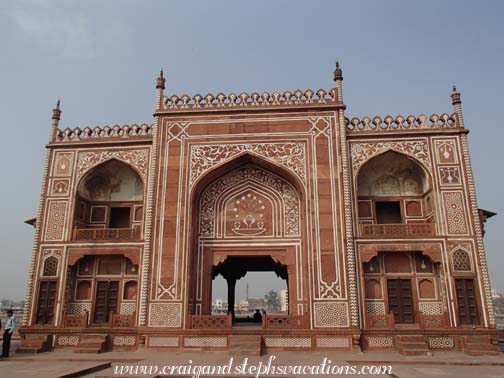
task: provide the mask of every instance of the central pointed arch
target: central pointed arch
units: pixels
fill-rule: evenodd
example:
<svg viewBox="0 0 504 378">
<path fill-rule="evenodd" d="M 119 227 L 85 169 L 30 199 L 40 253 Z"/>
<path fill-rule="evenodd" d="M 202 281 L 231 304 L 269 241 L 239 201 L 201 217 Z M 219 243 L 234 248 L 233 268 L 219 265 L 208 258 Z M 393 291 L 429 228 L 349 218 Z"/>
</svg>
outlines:
<svg viewBox="0 0 504 378">
<path fill-rule="evenodd" d="M 291 307 L 292 313 L 301 314 L 308 295 L 307 280 L 300 282 L 301 277 L 307 277 L 306 254 L 304 239 L 306 234 L 305 219 L 305 198 L 304 185 L 295 174 L 279 164 L 252 153 L 245 152 L 230 160 L 217 165 L 197 180 L 194 184 L 190 199 L 192 206 L 189 235 L 189 243 L 190 249 L 186 267 L 187 271 L 186 275 L 188 292 L 187 301 L 188 315 L 197 314 L 210 314 L 211 306 L 211 283 L 213 270 L 222 260 L 231 257 L 240 259 L 254 257 L 272 257 L 275 261 L 282 260 L 287 267 L 289 279 L 289 286 L 293 291 Z"/>
</svg>

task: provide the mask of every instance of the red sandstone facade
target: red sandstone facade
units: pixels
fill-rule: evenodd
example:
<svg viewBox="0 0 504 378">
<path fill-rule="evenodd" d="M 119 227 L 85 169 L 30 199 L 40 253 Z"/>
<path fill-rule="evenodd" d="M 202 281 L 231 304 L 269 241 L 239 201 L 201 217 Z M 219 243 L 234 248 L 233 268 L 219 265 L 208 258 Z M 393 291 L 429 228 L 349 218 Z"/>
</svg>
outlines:
<svg viewBox="0 0 504 378">
<path fill-rule="evenodd" d="M 480 222 L 459 93 L 452 91 L 453 114 L 365 118 L 346 118 L 340 67 L 334 71 L 335 87 L 330 90 L 196 96 L 165 96 L 163 74 L 158 78 L 154 124 L 68 129 L 59 128 L 60 108 L 55 108 L 47 152 L 29 276 L 22 351 L 42 350 L 51 346 L 90 349 L 99 341 L 99 348 L 231 348 L 233 337 L 259 333 L 263 348 L 364 350 L 379 349 L 421 353 L 431 350 L 464 350 L 469 353 L 494 352 L 491 342 L 497 337 Z M 234 283 L 249 270 L 271 270 L 288 280 L 289 315 L 264 315 L 262 325 L 252 329 L 234 327 L 232 315 L 211 316 L 211 279 L 221 273 L 228 282 L 230 303 L 234 300 Z"/>
</svg>

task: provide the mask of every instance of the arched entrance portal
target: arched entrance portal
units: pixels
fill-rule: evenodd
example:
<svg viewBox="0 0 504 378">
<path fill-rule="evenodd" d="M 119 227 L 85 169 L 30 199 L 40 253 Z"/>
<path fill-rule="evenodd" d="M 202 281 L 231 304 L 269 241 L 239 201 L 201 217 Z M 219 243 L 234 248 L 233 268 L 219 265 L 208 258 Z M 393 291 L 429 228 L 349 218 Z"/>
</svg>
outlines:
<svg viewBox="0 0 504 378">
<path fill-rule="evenodd" d="M 188 314 L 211 315 L 212 279 L 220 273 L 228 281 L 229 293 L 228 304 L 229 310 L 233 311 L 234 293 L 234 286 L 237 280 L 249 271 L 271 271 L 288 280 L 289 298 L 289 314 L 304 315 L 308 312 L 307 303 L 307 283 L 306 251 L 302 241 L 304 232 L 302 210 L 302 192 L 295 177 L 281 168 L 274 166 L 257 157 L 243 156 L 207 174 L 212 178 L 195 190 L 193 220 L 193 249 L 189 263 L 189 299 Z"/>
</svg>

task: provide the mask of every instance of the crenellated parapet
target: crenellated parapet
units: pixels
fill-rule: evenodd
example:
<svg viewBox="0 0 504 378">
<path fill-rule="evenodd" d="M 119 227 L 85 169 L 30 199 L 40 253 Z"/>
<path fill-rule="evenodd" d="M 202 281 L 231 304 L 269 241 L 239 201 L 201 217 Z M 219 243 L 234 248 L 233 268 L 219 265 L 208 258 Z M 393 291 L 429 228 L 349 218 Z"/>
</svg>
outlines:
<svg viewBox="0 0 504 378">
<path fill-rule="evenodd" d="M 423 114 L 416 117 L 411 115 L 407 117 L 400 115 L 393 117 L 389 115 L 383 118 L 377 116 L 372 119 L 368 117 L 359 118 L 355 117 L 350 119 L 346 118 L 347 133 L 354 134 L 375 133 L 405 131 L 430 130 L 428 131 L 437 130 L 459 129 L 463 128 L 458 121 L 456 113 L 450 114 L 443 113 L 442 115 L 433 114 L 429 117 Z"/>
<path fill-rule="evenodd" d="M 244 108 L 279 107 L 318 107 L 326 105 L 343 105 L 338 98 L 336 87 L 328 91 L 321 89 L 315 91 L 310 89 L 304 90 L 286 91 L 282 93 L 276 91 L 272 93 L 266 92 L 261 93 L 254 92 L 250 94 L 244 92 L 238 95 L 233 93 L 226 95 L 222 93 L 215 95 L 209 93 L 204 96 L 197 94 L 191 97 L 188 95 L 176 96 L 178 95 L 167 96 L 163 96 L 163 108 L 160 110 L 175 111 L 195 111 L 218 110 L 239 110 Z"/>
<path fill-rule="evenodd" d="M 54 142 L 60 142 L 64 143 L 71 142 L 85 142 L 110 139 L 147 138 L 151 138 L 152 130 L 153 125 L 142 123 L 144 124 L 137 124 L 118 126 L 120 125 L 108 126 L 97 126 L 93 128 L 86 127 L 82 129 L 78 128 L 74 128 L 56 129 L 55 138 Z"/>
</svg>

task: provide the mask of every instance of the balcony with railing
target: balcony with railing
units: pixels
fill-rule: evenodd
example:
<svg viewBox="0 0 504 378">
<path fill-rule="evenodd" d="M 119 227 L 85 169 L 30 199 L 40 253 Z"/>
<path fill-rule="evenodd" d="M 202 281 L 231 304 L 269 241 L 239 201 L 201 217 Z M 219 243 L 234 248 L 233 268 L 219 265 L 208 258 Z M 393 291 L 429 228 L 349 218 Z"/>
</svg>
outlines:
<svg viewBox="0 0 504 378">
<path fill-rule="evenodd" d="M 141 240 L 141 232 L 140 228 L 136 227 L 134 228 L 75 228 L 73 235 L 73 240 L 78 241 L 136 241 Z"/>
<path fill-rule="evenodd" d="M 435 223 L 411 223 L 409 224 L 360 224 L 360 236 L 364 238 L 420 238 L 431 237 L 435 235 Z"/>
</svg>

